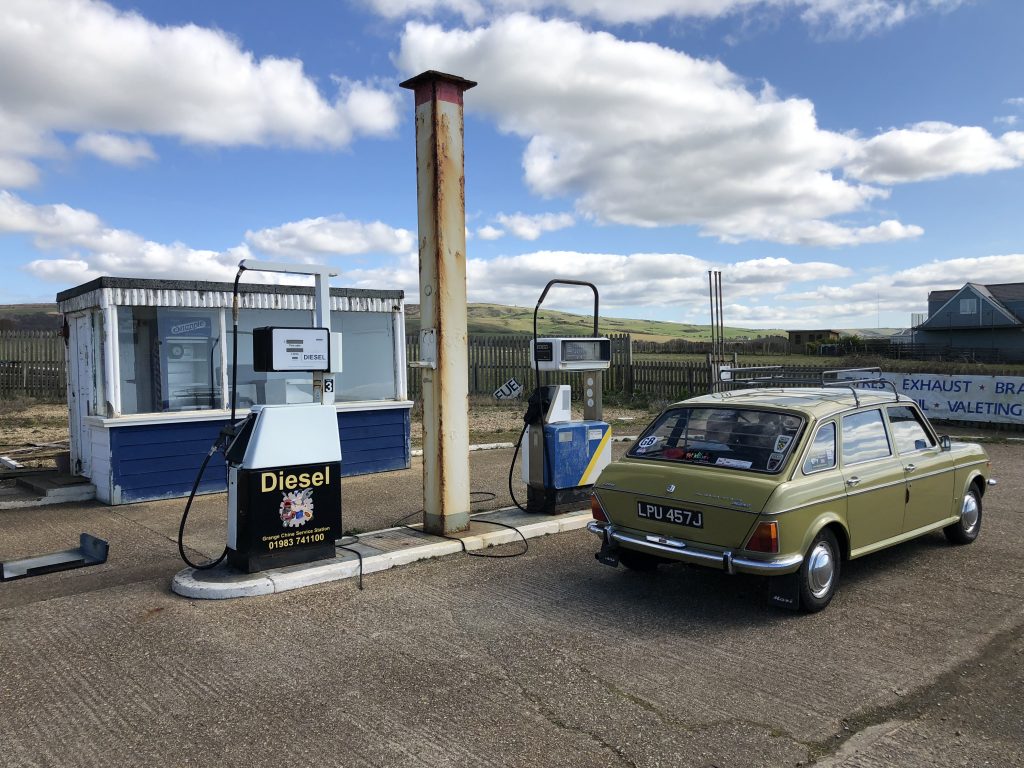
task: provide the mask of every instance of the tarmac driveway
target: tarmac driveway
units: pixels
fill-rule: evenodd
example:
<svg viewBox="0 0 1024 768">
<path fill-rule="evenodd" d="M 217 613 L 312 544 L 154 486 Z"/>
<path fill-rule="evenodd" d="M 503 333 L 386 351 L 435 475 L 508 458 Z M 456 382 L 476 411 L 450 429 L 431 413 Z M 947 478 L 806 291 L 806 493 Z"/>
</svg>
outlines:
<svg viewBox="0 0 1024 768">
<path fill-rule="evenodd" d="M 1000 482 L 985 498 L 984 533 L 971 547 L 949 547 L 940 533 L 848 565 L 838 597 L 823 613 L 803 617 L 768 607 L 764 579 L 725 575 L 680 565 L 647 575 L 606 568 L 592 558 L 598 541 L 583 531 L 535 539 L 521 558 L 487 559 L 457 555 L 372 575 L 361 592 L 351 580 L 276 595 L 218 602 L 191 601 L 171 594 L 167 583 L 180 565 L 166 531 L 175 530 L 181 502 L 118 508 L 68 506 L 0 514 L 0 547 L 8 557 L 55 549 L 53 537 L 82 529 L 112 538 L 112 560 L 100 567 L 0 585 L 0 764 L 18 766 L 193 765 L 284 766 L 743 766 L 1024 765 L 1024 530 L 1024 445 L 988 445 Z M 216 555 L 217 520 L 198 511 L 195 549 Z M 346 484 L 347 497 L 406 482 L 395 473 Z M 499 479 L 510 454 L 485 457 Z"/>
</svg>

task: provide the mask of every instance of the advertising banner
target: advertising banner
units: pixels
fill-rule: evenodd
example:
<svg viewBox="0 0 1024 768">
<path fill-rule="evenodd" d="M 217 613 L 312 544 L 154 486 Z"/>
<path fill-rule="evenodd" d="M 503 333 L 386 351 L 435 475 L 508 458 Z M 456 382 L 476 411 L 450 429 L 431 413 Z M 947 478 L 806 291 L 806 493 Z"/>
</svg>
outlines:
<svg viewBox="0 0 1024 768">
<path fill-rule="evenodd" d="M 881 375 L 896 386 L 897 391 L 915 400 L 930 419 L 1000 423 L 1024 424 L 1024 377 L 972 375 L 968 374 L 945 375 L 921 373 L 897 373 L 885 372 Z"/>
</svg>

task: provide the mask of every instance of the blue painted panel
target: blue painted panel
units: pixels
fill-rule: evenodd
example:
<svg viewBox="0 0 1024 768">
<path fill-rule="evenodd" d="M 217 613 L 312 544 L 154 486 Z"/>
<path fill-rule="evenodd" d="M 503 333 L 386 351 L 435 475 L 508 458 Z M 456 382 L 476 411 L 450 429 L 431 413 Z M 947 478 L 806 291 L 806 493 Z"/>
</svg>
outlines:
<svg viewBox="0 0 1024 768">
<path fill-rule="evenodd" d="M 110 429 L 111 466 L 114 486 L 120 488 L 121 503 L 187 496 L 204 457 L 227 420 L 114 427 Z M 348 476 L 408 468 L 411 462 L 409 409 L 400 408 L 353 412 L 339 412 L 338 419 L 342 449 L 342 476 Z M 221 492 L 226 489 L 226 475 L 223 455 L 218 452 L 211 458 L 199 487 L 199 493 Z"/>
</svg>

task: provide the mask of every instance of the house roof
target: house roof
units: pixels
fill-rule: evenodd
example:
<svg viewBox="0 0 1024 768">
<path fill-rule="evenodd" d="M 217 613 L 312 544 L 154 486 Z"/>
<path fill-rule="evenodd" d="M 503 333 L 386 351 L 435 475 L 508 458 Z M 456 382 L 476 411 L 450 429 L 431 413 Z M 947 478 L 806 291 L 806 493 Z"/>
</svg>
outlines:
<svg viewBox="0 0 1024 768">
<path fill-rule="evenodd" d="M 977 289 L 982 290 L 989 296 L 1000 302 L 1011 302 L 1024 301 L 1024 283 L 1018 283 L 983 285 L 976 283 L 968 283 Z M 931 291 L 928 295 L 929 303 L 936 301 L 944 303 L 961 291 L 963 287 L 956 289 Z"/>
<path fill-rule="evenodd" d="M 954 291 L 934 291 L 929 293 L 929 305 L 933 302 L 941 302 L 936 309 L 920 327 L 926 329 L 935 327 L 934 320 L 959 296 L 966 294 L 979 296 L 985 301 L 1011 325 L 1018 326 L 1022 324 L 1022 319 L 1005 305 L 1003 301 L 1013 301 L 1024 300 L 1024 283 L 994 285 L 989 286 L 968 282 L 962 287 Z M 1019 295 L 1020 299 L 1009 298 Z"/>
</svg>

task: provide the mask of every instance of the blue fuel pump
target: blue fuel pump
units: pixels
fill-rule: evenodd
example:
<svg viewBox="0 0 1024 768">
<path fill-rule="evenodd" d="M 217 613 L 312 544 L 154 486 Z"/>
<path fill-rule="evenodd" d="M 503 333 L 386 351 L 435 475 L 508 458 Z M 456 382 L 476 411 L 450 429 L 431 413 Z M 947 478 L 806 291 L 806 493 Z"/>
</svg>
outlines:
<svg viewBox="0 0 1024 768">
<path fill-rule="evenodd" d="M 546 284 L 534 310 L 534 332 L 531 347 L 531 363 L 535 373 L 535 385 L 524 420 L 526 424 L 520 446 L 523 456 L 522 477 L 527 486 L 527 512 L 554 514 L 586 503 L 597 475 L 610 461 L 611 428 L 603 419 L 601 372 L 610 366 L 610 339 L 598 335 L 598 317 L 599 295 L 596 286 L 589 282 L 555 279 Z M 594 295 L 593 337 L 537 337 L 537 313 L 549 290 L 558 284 L 590 287 Z M 571 386 L 566 384 L 540 384 L 541 371 L 548 373 L 582 373 L 583 421 L 573 421 L 571 409 Z"/>
</svg>

